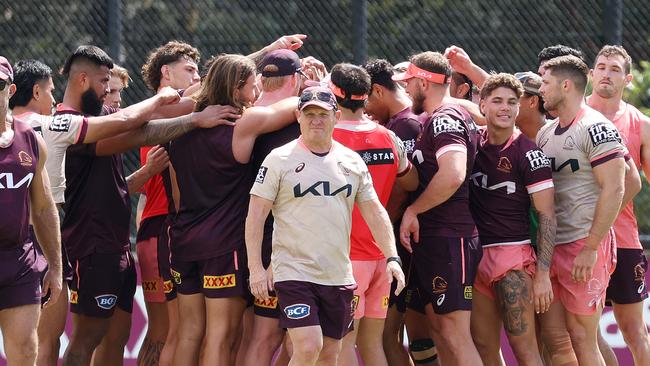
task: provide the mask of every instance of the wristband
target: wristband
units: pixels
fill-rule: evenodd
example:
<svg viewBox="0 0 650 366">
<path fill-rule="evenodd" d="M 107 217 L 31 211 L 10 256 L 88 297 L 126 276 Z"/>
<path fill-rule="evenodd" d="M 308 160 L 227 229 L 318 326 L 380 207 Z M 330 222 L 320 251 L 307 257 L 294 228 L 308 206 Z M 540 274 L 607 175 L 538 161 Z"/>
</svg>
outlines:
<svg viewBox="0 0 650 366">
<path fill-rule="evenodd" d="M 393 262 L 393 261 L 398 263 L 401 268 L 402 266 L 402 261 L 400 257 L 398 256 L 394 256 L 392 257 L 388 257 L 386 260 L 387 265 L 388 263 Z"/>
</svg>

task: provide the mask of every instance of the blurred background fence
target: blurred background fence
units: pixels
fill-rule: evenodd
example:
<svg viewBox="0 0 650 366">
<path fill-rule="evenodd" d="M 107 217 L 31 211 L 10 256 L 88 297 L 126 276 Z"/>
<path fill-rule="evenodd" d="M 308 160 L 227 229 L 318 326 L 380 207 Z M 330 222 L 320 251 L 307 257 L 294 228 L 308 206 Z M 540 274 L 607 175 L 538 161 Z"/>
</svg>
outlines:
<svg viewBox="0 0 650 366">
<path fill-rule="evenodd" d="M 211 55 L 225 52 L 246 54 L 261 48 L 284 34 L 303 33 L 309 36 L 299 55 L 311 55 L 325 62 L 327 66 L 343 61 L 361 63 L 372 57 L 385 58 L 394 63 L 406 60 L 411 53 L 424 50 L 443 50 L 452 43 L 463 47 L 476 63 L 488 70 L 512 72 L 537 69 L 537 53 L 545 46 L 561 43 L 583 50 L 589 63 L 603 44 L 623 44 L 636 64 L 635 81 L 627 95 L 641 108 L 650 108 L 650 67 L 641 61 L 650 60 L 650 2 L 646 0 L 462 0 L 328 0 L 316 1 L 294 0 L 94 0 L 0 0 L 0 53 L 14 62 L 23 58 L 38 58 L 57 70 L 67 55 L 80 44 L 95 44 L 105 49 L 116 61 L 130 72 L 133 81 L 122 97 L 126 105 L 131 104 L 151 95 L 140 78 L 140 69 L 150 50 L 170 40 L 183 40 L 200 49 L 204 61 Z M 650 193 L 646 184 L 636 200 L 636 208 L 646 247 L 650 244 Z M 124 154 L 128 169 L 133 170 L 139 165 L 138 152 Z M 57 101 L 61 101 L 65 83 L 58 75 L 55 79 Z"/>
</svg>

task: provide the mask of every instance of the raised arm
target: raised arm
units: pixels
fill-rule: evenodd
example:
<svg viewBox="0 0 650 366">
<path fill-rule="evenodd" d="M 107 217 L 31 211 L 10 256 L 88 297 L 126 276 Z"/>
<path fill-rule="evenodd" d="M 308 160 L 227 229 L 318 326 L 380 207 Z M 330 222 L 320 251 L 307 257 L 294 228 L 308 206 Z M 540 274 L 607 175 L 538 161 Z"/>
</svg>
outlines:
<svg viewBox="0 0 650 366">
<path fill-rule="evenodd" d="M 248 55 L 247 57 L 253 60 L 258 67 L 260 65 L 265 55 L 269 52 L 279 49 L 286 49 L 295 50 L 301 47 L 303 43 L 303 40 L 308 37 L 303 34 L 295 34 L 291 35 L 286 35 L 281 37 L 272 43 L 266 46 L 260 50 Z"/>
<path fill-rule="evenodd" d="M 459 73 L 466 75 L 477 87 L 481 88 L 483 84 L 489 75 L 488 73 L 477 65 L 473 63 L 471 59 L 464 49 L 453 45 L 446 49 L 444 55 L 448 60 L 453 70 Z"/>
<path fill-rule="evenodd" d="M 47 158 L 47 152 L 45 143 L 40 136 L 36 134 L 39 150 L 39 159 L 37 169 L 31 184 L 29 196 L 30 200 L 30 214 L 36 236 L 48 263 L 48 269 L 43 281 L 43 296 L 50 290 L 50 298 L 48 302 L 45 306 L 56 303 L 62 288 L 62 271 L 61 248 L 61 240 L 59 228 L 59 218 L 50 189 L 49 179 L 46 171 L 44 165 Z"/>
</svg>

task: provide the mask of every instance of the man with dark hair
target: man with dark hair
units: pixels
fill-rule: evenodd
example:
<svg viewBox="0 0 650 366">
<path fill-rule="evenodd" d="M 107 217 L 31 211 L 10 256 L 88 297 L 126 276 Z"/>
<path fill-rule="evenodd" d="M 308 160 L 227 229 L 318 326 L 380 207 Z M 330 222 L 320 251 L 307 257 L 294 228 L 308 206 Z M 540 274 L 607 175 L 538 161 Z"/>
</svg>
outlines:
<svg viewBox="0 0 650 366">
<path fill-rule="evenodd" d="M 606 295 L 608 302 L 613 308 L 616 320 L 637 365 L 650 364 L 650 341 L 644 319 L 643 303 L 648 296 L 645 274 L 648 266 L 638 234 L 638 226 L 634 211 L 633 203 L 630 196 L 630 203 L 623 202 L 624 206 L 614 224 L 617 248 L 617 265 L 608 286 Z M 590 72 L 592 77 L 593 93 L 587 99 L 587 105 L 602 113 L 615 124 L 622 137 L 637 169 L 644 170 L 646 178 L 650 175 L 650 119 L 633 106 L 622 100 L 624 89 L 632 80 L 631 69 L 632 59 L 622 46 L 606 45 L 597 54 L 593 69 Z"/>
<path fill-rule="evenodd" d="M 388 202 L 394 183 L 400 184 L 404 190 L 414 190 L 417 186 L 417 172 L 411 169 L 402 141 L 391 131 L 364 117 L 364 105 L 371 87 L 371 80 L 364 68 L 349 64 L 336 64 L 330 73 L 330 88 L 335 96 L 341 111 L 341 115 L 334 129 L 333 138 L 345 146 L 357 152 L 368 166 L 373 181 L 373 185 L 381 203 L 385 206 Z M 356 208 L 352 216 L 352 226 L 350 258 L 352 262 L 353 274 L 358 287 L 354 292 L 354 330 L 344 337 L 340 359 L 341 364 L 352 365 L 356 364 L 355 346 L 359 351 L 364 364 L 378 365 L 387 364 L 382 342 L 382 337 L 387 310 L 390 285 L 385 279 L 386 259 L 359 212 Z"/>
<path fill-rule="evenodd" d="M 62 226 L 63 241 L 76 270 L 70 283 L 73 327 L 73 334 L 64 358 L 64 365 L 88 365 L 93 352 L 108 330 L 113 314 L 117 313 L 117 324 L 130 324 L 130 314 L 135 286 L 135 272 L 129 249 L 129 235 L 130 203 L 128 193 L 139 189 L 150 176 L 148 170 L 140 170 L 127 178 L 123 175 L 121 153 L 140 146 L 163 143 L 180 136 L 196 127 L 209 127 L 226 122 L 221 117 L 233 117 L 233 108 L 214 107 L 203 112 L 165 120 L 152 121 L 137 129 L 125 132 L 114 137 L 101 139 L 94 143 L 70 147 L 67 152 L 65 170 L 68 183 L 66 188 L 65 215 Z M 68 120 L 76 118 L 88 121 L 88 116 L 115 111 L 102 108 L 103 100 L 107 93 L 112 63 L 103 50 L 93 46 L 80 46 L 67 60 L 63 70 L 68 77 L 63 103 L 58 105 L 54 120 Z M 117 362 L 123 358 L 123 348 L 128 338 L 128 326 L 123 339 L 107 344 L 105 349 L 93 355 L 96 362 Z M 172 91 L 176 98 L 157 96 L 154 100 L 173 101 L 178 99 L 178 94 Z M 158 108 L 157 114 L 164 114 L 163 108 Z M 117 112 L 124 114 L 128 109 Z"/>
<path fill-rule="evenodd" d="M 514 73 L 514 75 L 521 83 L 524 89 L 523 94 L 520 99 L 520 107 L 516 119 L 516 124 L 523 134 L 534 141 L 538 131 L 546 122 L 546 110 L 544 109 L 543 102 L 539 89 L 543 81 L 540 76 L 530 71 Z"/>
<path fill-rule="evenodd" d="M 562 56 L 566 56 L 571 55 L 576 57 L 583 61 L 584 61 L 584 57 L 583 52 L 577 49 L 567 46 L 560 44 L 555 45 L 546 47 L 541 50 L 538 55 L 538 74 L 543 76 L 543 71 L 545 63 L 554 58 Z"/>
<path fill-rule="evenodd" d="M 418 114 L 425 111 L 431 115 L 416 143 L 413 161 L 418 169 L 420 181 L 417 199 L 405 210 L 400 227 L 400 238 L 403 244 L 414 253 L 413 258 L 423 290 L 431 304 L 425 308 L 434 332 L 433 336 L 438 349 L 442 364 L 480 364 L 481 360 L 470 335 L 470 314 L 473 283 L 481 253 L 475 225 L 469 209 L 469 180 L 477 145 L 477 133 L 475 124 L 467 111 L 458 105 L 445 101 L 449 96 L 449 84 L 452 70 L 445 56 L 436 52 L 424 52 L 412 56 L 406 73 L 395 78 L 408 81 L 406 90 L 413 102 L 413 112 Z M 411 245 L 411 233 L 415 242 Z"/>
<path fill-rule="evenodd" d="M 411 254 L 401 244 L 397 248 L 399 255 L 403 262 L 403 272 L 408 273 L 406 289 L 396 296 L 390 291 L 388 308 L 383 335 L 383 344 L 386 357 L 390 365 L 410 365 L 409 354 L 403 347 L 401 334 L 405 323 L 408 335 L 410 355 L 417 364 L 431 364 L 438 357 L 430 335 L 428 322 L 424 313 L 424 305 L 418 289 L 417 273 L 412 268 Z M 376 121 L 396 134 L 403 142 L 407 157 L 411 159 L 416 140 L 422 129 L 422 121 L 426 120 L 426 114 L 416 115 L 410 110 L 412 102 L 402 87 L 393 80 L 394 68 L 386 59 L 370 60 L 364 67 L 371 78 L 371 89 L 367 101 L 365 112 Z M 395 184 L 387 208 L 395 229 L 396 237 L 399 236 L 399 226 L 402 213 L 408 203 L 408 193 Z"/>
<path fill-rule="evenodd" d="M 552 290 L 549 275 L 549 269 L 555 238 L 554 192 L 550 162 L 534 143 L 514 127 L 519 105 L 518 101 L 525 89 L 513 75 L 502 73 L 492 75 L 487 78 L 481 91 L 481 109 L 486 116 L 487 128 L 480 131 L 480 140 L 476 159 L 471 177 L 470 206 L 478 228 L 483 254 L 474 283 L 472 317 L 472 336 L 485 365 L 495 365 L 502 362 L 500 351 L 500 333 L 503 326 L 518 363 L 522 365 L 542 365 L 542 360 L 537 349 L 535 313 L 545 313 L 552 301 Z M 537 259 L 530 240 L 528 214 L 531 204 L 539 214 L 541 225 L 538 245 L 539 249 Z"/>
<path fill-rule="evenodd" d="M 55 100 L 52 94 L 54 87 L 52 79 L 52 71 L 50 67 L 39 61 L 28 59 L 16 62 L 14 66 L 14 74 L 15 78 L 16 92 L 9 100 L 9 108 L 16 114 L 15 107 L 28 107 L 36 113 L 43 115 L 51 115 Z"/>
<path fill-rule="evenodd" d="M 536 138 L 537 144 L 551 161 L 556 194 L 557 236 L 552 261 L 551 274 L 554 296 L 560 300 L 552 304 L 548 312 L 541 315 L 542 335 L 554 362 L 568 363 L 572 361 L 587 365 L 595 365 L 605 363 L 597 347 L 598 322 L 604 305 L 605 293 L 615 262 L 615 243 L 611 229 L 621 206 L 624 193 L 625 163 L 623 158 L 625 150 L 615 126 L 601 114 L 585 104 L 584 96 L 589 70 L 586 64 L 576 56 L 561 56 L 547 61 L 544 66 L 540 91 L 544 101 L 544 107 L 558 116 L 553 122 L 542 127 Z"/>
<path fill-rule="evenodd" d="M 200 60 L 200 54 L 198 50 L 192 46 L 186 43 L 177 41 L 171 41 L 151 52 L 142 68 L 142 73 L 145 83 L 150 90 L 157 91 L 165 86 L 171 86 L 177 89 L 185 89 L 196 83 L 200 80 L 198 73 L 198 64 Z"/>
<path fill-rule="evenodd" d="M 471 79 L 465 75 L 456 71 L 452 71 L 452 74 L 450 86 L 450 94 L 452 97 L 460 99 L 473 100 L 473 83 Z"/>
<path fill-rule="evenodd" d="M 51 295 L 46 307 L 56 302 L 61 291 L 62 273 L 60 236 L 58 230 L 59 220 L 49 187 L 44 165 L 47 150 L 41 137 L 34 132 L 29 125 L 7 114 L 9 99 L 16 90 L 12 68 L 7 59 L 0 55 L 0 171 L 3 178 L 0 185 L 0 200 L 3 206 L 3 213 L 0 217 L 0 267 L 2 271 L 2 279 L 0 287 L 0 330 L 4 335 L 4 350 L 9 364 L 24 365 L 35 365 L 37 353 L 37 326 L 40 313 L 41 296 Z M 49 264 L 46 275 L 41 279 L 40 273 L 43 269 L 33 244 L 29 228 L 30 221 L 33 225 L 34 233 Z"/>
</svg>

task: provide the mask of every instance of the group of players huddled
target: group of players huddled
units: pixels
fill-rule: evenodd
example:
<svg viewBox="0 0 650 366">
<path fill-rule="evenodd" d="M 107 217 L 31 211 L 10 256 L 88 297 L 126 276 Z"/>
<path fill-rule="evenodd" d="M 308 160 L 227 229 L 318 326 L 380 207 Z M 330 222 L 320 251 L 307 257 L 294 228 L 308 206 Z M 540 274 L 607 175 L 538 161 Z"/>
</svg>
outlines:
<svg viewBox="0 0 650 366">
<path fill-rule="evenodd" d="M 120 92 L 129 85 L 130 75 L 97 46 L 80 46 L 66 59 L 60 71 L 67 79 L 63 100 L 55 105 L 51 68 L 35 59 L 11 62 L 0 56 L 0 264 L 0 326 L 9 365 L 56 365 L 69 305 L 74 326 L 63 365 L 120 365 L 129 334 L 139 264 L 149 326 L 138 357 L 138 365 L 357 365 L 360 358 L 364 365 L 503 365 L 500 337 L 502 326 L 520 365 L 613 365 L 617 359 L 599 333 L 599 318 L 607 300 L 637 365 L 650 365 L 650 341 L 643 316 L 646 264 L 631 201 L 641 188 L 639 169 L 650 175 L 650 119 L 621 99 L 631 79 L 631 58 L 621 46 L 603 46 L 589 69 L 580 50 L 558 45 L 539 52 L 539 70 L 513 74 L 484 72 L 460 47 L 450 46 L 444 53 L 423 52 L 396 66 L 378 58 L 360 66 L 341 62 L 328 71 L 322 61 L 296 55 L 306 35 L 283 36 L 250 56 L 227 54 L 210 57 L 199 77 L 200 52 L 187 43 L 172 41 L 152 51 L 142 68 L 142 77 L 155 96 L 122 109 Z M 130 194 L 138 193 L 136 262 L 129 242 Z M 125 177 L 121 154 L 140 147 L 142 168 Z M 584 95 L 591 76 L 593 94 Z M 405 328 L 410 343 L 404 348 Z"/>
</svg>

